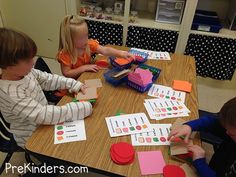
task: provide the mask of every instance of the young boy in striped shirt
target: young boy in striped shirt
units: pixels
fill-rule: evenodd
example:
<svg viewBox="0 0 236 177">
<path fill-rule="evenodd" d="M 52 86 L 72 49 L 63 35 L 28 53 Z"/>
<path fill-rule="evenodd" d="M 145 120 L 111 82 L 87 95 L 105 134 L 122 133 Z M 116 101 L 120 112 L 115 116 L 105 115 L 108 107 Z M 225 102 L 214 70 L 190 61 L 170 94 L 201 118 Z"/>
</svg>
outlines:
<svg viewBox="0 0 236 177">
<path fill-rule="evenodd" d="M 85 87 L 82 83 L 73 79 L 51 74 L 34 69 L 33 68 L 34 62 L 33 57 L 36 55 L 37 47 L 34 41 L 29 37 L 23 33 L 5 28 L 0 28 L 0 68 L 2 69 L 2 73 L 0 76 L 0 111 L 7 122 L 10 123 L 10 130 L 13 134 L 17 144 L 23 148 L 27 140 L 39 124 L 46 124 L 48 125 L 55 124 L 69 120 L 74 120 L 83 119 L 91 115 L 92 111 L 92 105 L 88 102 L 72 102 L 62 106 L 49 105 L 43 92 L 43 90 L 50 91 L 48 90 L 69 89 L 70 92 L 77 92 L 82 91 L 84 94 Z"/>
</svg>

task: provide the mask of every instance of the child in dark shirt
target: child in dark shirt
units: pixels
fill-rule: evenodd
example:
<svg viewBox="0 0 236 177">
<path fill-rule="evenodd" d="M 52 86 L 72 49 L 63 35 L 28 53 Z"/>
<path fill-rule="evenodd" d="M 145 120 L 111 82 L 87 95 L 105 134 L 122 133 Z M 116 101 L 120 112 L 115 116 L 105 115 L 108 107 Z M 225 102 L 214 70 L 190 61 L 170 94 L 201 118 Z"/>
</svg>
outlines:
<svg viewBox="0 0 236 177">
<path fill-rule="evenodd" d="M 222 138 L 223 142 L 214 154 L 208 166 L 206 162 L 205 156 L 205 152 L 200 146 L 194 145 L 189 145 L 188 147 L 189 151 L 193 152 L 193 164 L 197 171 L 200 177 L 236 177 L 236 97 L 235 97 L 224 104 L 219 113 L 217 117 L 202 117 L 198 119 L 188 122 L 184 124 L 179 128 L 172 130 L 169 136 L 170 141 L 177 137 L 185 136 L 184 140 L 187 144 L 190 135 L 192 131 L 208 131 Z"/>
</svg>

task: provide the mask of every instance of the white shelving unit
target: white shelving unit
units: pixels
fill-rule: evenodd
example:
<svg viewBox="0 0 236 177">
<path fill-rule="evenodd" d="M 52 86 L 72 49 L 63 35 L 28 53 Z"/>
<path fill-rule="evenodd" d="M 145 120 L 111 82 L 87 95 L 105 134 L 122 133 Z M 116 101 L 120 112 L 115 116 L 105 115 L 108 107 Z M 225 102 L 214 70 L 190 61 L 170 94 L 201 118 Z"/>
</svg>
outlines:
<svg viewBox="0 0 236 177">
<path fill-rule="evenodd" d="M 182 22 L 180 25 L 176 24 L 165 23 L 155 22 L 156 11 L 152 12 L 148 11 L 148 2 L 152 1 L 152 3 L 156 5 L 158 0 L 147 0 L 146 1 L 140 0 L 125 0 L 125 3 L 123 20 L 119 22 L 110 20 L 98 19 L 86 17 L 82 17 L 88 20 L 98 21 L 123 25 L 124 28 L 123 33 L 123 42 L 125 45 L 128 30 L 128 26 L 133 26 L 150 28 L 166 30 L 175 31 L 179 33 L 175 53 L 184 53 L 187 43 L 189 34 L 195 34 L 211 36 L 227 38 L 236 39 L 236 31 L 233 31 L 226 28 L 222 28 L 219 33 L 208 32 L 193 30 L 191 30 L 192 23 L 195 12 L 196 9 L 209 10 L 215 10 L 219 14 L 220 18 L 226 18 L 227 9 L 229 6 L 229 0 L 207 0 L 209 1 L 201 0 L 186 0 L 186 2 L 182 20 Z M 129 20 L 131 8 L 130 8 L 132 3 L 135 3 L 135 6 L 138 6 L 137 10 L 138 12 L 138 17 L 135 23 L 129 23 Z M 75 0 L 77 10 L 78 11 L 74 13 L 78 13 L 81 5 L 81 0 Z"/>
<path fill-rule="evenodd" d="M 132 26 L 164 30 L 176 32 L 178 33 L 178 38 L 175 51 L 177 53 L 184 53 L 188 40 L 189 34 L 197 34 L 205 36 L 212 36 L 222 38 L 236 39 L 236 31 L 232 31 L 226 28 L 221 29 L 219 33 L 205 32 L 201 31 L 191 30 L 192 23 L 196 8 L 197 9 L 217 11 L 221 20 L 226 19 L 228 11 L 232 2 L 236 3 L 236 0 L 186 0 L 186 2 L 181 24 L 173 24 L 156 22 L 155 19 L 158 0 L 123 0 L 124 3 L 124 11 L 121 16 L 117 16 L 121 21 L 117 21 L 91 18 L 87 17 L 82 17 L 89 20 L 121 25 L 123 26 L 123 44 L 126 44 L 128 32 L 128 27 Z M 45 0 L 35 3 L 29 0 L 27 0 L 17 3 L 17 8 L 13 5 L 13 1 L 1 0 L 0 3 L 0 8 L 3 26 L 14 28 L 23 31 L 32 36 L 39 46 L 39 51 L 43 56 L 54 57 L 57 51 L 58 43 L 58 36 L 59 24 L 65 14 L 79 14 L 79 8 L 80 10 L 82 0 L 54 0 L 49 2 Z M 130 23 L 129 21 L 131 9 L 138 11 L 138 17 L 135 23 Z M 106 4 L 113 4 L 117 0 L 106 0 Z M 42 30 L 40 33 L 36 33 L 36 28 Z M 43 13 L 38 7 L 45 10 Z M 30 15 L 26 12 L 30 10 Z M 105 1 L 103 0 L 96 0 L 99 1 Z"/>
</svg>

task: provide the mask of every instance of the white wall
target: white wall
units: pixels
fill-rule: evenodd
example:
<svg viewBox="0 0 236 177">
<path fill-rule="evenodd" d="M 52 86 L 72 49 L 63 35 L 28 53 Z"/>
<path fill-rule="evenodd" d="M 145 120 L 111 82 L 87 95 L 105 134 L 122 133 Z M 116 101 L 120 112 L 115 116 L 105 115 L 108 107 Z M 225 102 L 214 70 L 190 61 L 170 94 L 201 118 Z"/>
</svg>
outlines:
<svg viewBox="0 0 236 177">
<path fill-rule="evenodd" d="M 0 12 L 0 27 L 3 27 L 2 17 L 1 14 L 1 10 Z"/>
<path fill-rule="evenodd" d="M 22 0 L 18 1 L 14 0 L 0 0 L 0 10 L 2 14 L 3 22 L 5 27 L 9 27 L 23 32 L 30 36 L 36 43 L 38 47 L 38 55 L 45 56 L 51 58 L 55 58 L 58 49 L 59 33 L 59 29 L 60 23 L 64 16 L 65 16 L 66 12 L 65 0 Z"/>
</svg>

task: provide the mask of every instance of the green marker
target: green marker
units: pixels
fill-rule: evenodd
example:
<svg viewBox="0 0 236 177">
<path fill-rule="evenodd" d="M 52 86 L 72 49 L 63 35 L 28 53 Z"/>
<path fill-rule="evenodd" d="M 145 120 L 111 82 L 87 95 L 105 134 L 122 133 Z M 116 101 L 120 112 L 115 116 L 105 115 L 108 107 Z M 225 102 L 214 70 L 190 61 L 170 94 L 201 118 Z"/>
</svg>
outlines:
<svg viewBox="0 0 236 177">
<path fill-rule="evenodd" d="M 73 97 L 72 102 L 78 102 L 78 101 L 75 97 L 74 99 Z"/>
</svg>

